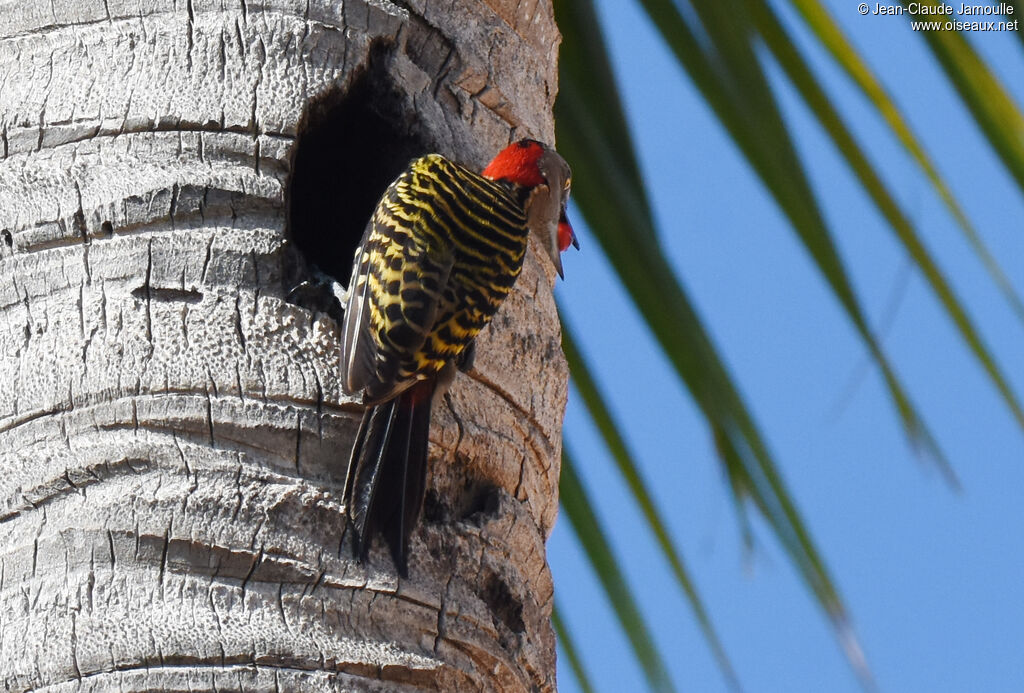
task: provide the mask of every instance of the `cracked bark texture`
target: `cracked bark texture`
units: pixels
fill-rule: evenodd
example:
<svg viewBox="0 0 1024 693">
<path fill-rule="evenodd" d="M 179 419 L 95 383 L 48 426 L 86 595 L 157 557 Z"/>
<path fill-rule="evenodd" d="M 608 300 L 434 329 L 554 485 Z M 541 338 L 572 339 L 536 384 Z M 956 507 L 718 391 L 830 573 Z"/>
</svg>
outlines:
<svg viewBox="0 0 1024 693">
<path fill-rule="evenodd" d="M 321 95 L 345 89 L 379 44 L 389 50 L 384 69 L 435 150 L 478 167 L 503 145 L 525 135 L 552 142 L 558 35 L 547 0 L 265 0 L 0 0 L 0 483 L 0 688 L 11 691 L 554 690 L 554 640 L 549 621 L 553 590 L 543 547 L 556 515 L 558 464 L 567 375 L 551 293 L 554 275 L 548 259 L 532 248 L 516 290 L 479 340 L 475 367 L 458 378 L 431 430 L 431 479 L 425 521 L 413 538 L 409 580 L 398 579 L 384 549 L 377 545 L 367 566 L 355 565 L 344 533 L 340 481 L 359 409 L 339 393 L 337 321 L 284 300 L 299 261 L 288 228 L 286 190 L 305 108 Z"/>
</svg>

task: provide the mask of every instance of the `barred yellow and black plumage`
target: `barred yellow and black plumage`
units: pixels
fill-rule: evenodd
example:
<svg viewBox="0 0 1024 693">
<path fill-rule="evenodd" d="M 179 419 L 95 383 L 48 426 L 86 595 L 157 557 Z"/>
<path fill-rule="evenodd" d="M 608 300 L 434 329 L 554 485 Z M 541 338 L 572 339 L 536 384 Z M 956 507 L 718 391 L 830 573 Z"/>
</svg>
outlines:
<svg viewBox="0 0 1024 693">
<path fill-rule="evenodd" d="M 400 573 L 405 574 L 409 534 L 419 514 L 425 489 L 427 438 L 434 389 L 452 379 L 456 365 L 470 355 L 474 338 L 499 309 L 521 271 L 531 229 L 538 225 L 530 210 L 538 190 L 549 190 L 516 173 L 495 181 L 473 172 L 435 153 L 414 160 L 384 193 L 369 222 L 355 255 L 343 333 L 342 360 L 345 391 L 360 396 L 367 407 L 350 457 L 345 490 L 350 521 L 355 529 L 354 549 L 364 559 L 375 532 L 384 534 Z M 558 156 L 535 141 L 508 147 L 536 147 L 562 164 L 558 174 L 567 178 L 567 167 Z M 565 196 L 568 188 L 559 182 L 557 195 Z"/>
<path fill-rule="evenodd" d="M 457 358 L 498 309 L 521 271 L 529 231 L 524 206 L 529 190 L 512 184 L 491 181 L 434 153 L 415 160 L 383 194 L 356 254 L 344 340 L 343 360 L 349 393 L 362 392 L 368 405 L 388 399 L 417 381 L 438 375 L 448 363 Z"/>
</svg>

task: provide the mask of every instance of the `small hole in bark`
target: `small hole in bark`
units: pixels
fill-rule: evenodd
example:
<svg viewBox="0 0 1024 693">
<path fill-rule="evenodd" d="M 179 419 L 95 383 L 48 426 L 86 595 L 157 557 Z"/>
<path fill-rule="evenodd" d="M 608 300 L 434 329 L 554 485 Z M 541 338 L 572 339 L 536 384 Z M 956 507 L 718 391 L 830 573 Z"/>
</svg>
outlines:
<svg viewBox="0 0 1024 693">
<path fill-rule="evenodd" d="M 497 515 L 500 505 L 500 492 L 498 488 L 489 484 L 482 485 L 475 483 L 468 487 L 461 498 L 463 510 L 461 514 L 462 518 L 481 526 L 487 519 Z"/>
<path fill-rule="evenodd" d="M 13 248 L 13 237 L 11 233 L 8 229 L 3 229 L 0 233 L 0 238 L 2 238 L 4 244 L 9 248 Z"/>
<path fill-rule="evenodd" d="M 74 214 L 72 218 L 72 227 L 78 235 L 82 238 L 83 242 L 88 243 L 89 241 L 85 220 L 84 213 L 80 208 Z"/>
<path fill-rule="evenodd" d="M 130 294 L 135 298 L 141 301 L 152 301 L 157 302 L 197 304 L 201 302 L 203 295 L 200 291 L 186 289 L 156 288 L 146 285 L 134 289 Z"/>
<path fill-rule="evenodd" d="M 523 606 L 521 602 L 513 596 L 507 584 L 496 574 L 491 574 L 485 583 L 483 592 L 479 595 L 490 609 L 496 628 L 499 623 L 503 624 L 513 633 L 522 633 L 526 630 L 522 616 Z M 502 637 L 502 644 L 508 647 Z"/>
<path fill-rule="evenodd" d="M 344 285 L 348 283 L 354 251 L 375 206 L 385 189 L 413 158 L 429 151 L 430 147 L 404 97 L 394 85 L 387 70 L 392 48 L 386 44 L 377 44 L 371 51 L 367 66 L 355 76 L 347 90 L 329 93 L 308 106 L 300 125 L 288 195 L 290 233 L 305 259 Z"/>
<path fill-rule="evenodd" d="M 426 522 L 437 523 L 443 523 L 448 521 L 450 517 L 450 509 L 444 504 L 436 491 L 429 489 L 425 496 L 423 510 L 423 517 Z"/>
<path fill-rule="evenodd" d="M 101 235 L 104 237 L 111 237 L 113 234 L 113 227 L 111 221 L 104 221 L 101 225 Z"/>
<path fill-rule="evenodd" d="M 423 517 L 428 522 L 439 524 L 447 523 L 458 520 L 480 526 L 498 515 L 501 503 L 501 491 L 492 484 L 469 480 L 464 482 L 463 492 L 445 497 L 431 489 L 426 493 L 423 509 Z"/>
</svg>

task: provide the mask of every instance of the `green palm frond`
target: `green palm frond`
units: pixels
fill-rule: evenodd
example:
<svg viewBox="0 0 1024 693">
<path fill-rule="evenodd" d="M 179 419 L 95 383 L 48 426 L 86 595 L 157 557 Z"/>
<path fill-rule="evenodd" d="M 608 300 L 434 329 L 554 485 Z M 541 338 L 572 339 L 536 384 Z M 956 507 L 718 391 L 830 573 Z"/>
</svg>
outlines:
<svg viewBox="0 0 1024 693">
<path fill-rule="evenodd" d="M 994 151 L 1000 158 L 1024 193 L 1024 116 L 999 80 L 959 31 L 923 31 L 923 36 L 929 47 L 991 145 Z M 943 21 L 955 18 L 944 14 L 935 14 L 934 20 Z M 941 5 L 934 0 L 924 0 L 935 8 Z"/>
<path fill-rule="evenodd" d="M 589 174 L 574 181 L 573 197 L 644 319 L 717 435 L 722 461 L 735 488 L 742 488 L 762 514 L 848 647 L 850 659 L 860 671 L 866 671 L 837 590 L 794 505 L 763 439 L 690 301 L 661 252 L 620 103 L 600 39 L 600 33 L 589 0 L 578 0 L 556 4 L 558 23 L 563 34 L 561 91 L 556 106 L 559 149 L 569 161 Z"/>
<path fill-rule="evenodd" d="M 560 611 L 556 603 L 552 611 L 552 624 L 568 660 L 570 666 L 583 693 L 595 693 L 595 689 L 590 681 L 582 662 L 574 639 L 561 618 Z"/>
<path fill-rule="evenodd" d="M 791 0 L 791 4 L 798 11 L 813 34 L 870 102 L 893 134 L 922 171 L 994 281 L 1019 318 L 1024 322 L 1024 303 L 958 202 L 891 96 L 852 45 L 826 9 L 818 0 Z M 1024 34 L 1018 32 L 1018 37 L 1024 38 Z M 833 137 L 838 147 L 840 142 Z"/>
<path fill-rule="evenodd" d="M 957 485 L 955 475 L 925 424 L 921 419 L 867 323 L 825 223 L 755 52 L 756 32 L 741 0 L 701 0 L 690 3 L 706 32 L 707 41 L 700 41 L 672 0 L 640 0 L 664 38 L 731 136 L 786 215 L 879 367 L 905 430 L 911 441 L 934 460 L 953 485 Z"/>
<path fill-rule="evenodd" d="M 555 0 L 556 17 L 562 34 L 560 94 L 556 106 L 558 148 L 582 174 L 574 180 L 573 198 L 636 308 L 707 421 L 749 544 L 748 504 L 762 516 L 812 594 L 831 621 L 848 659 L 866 687 L 874 686 L 839 593 L 795 505 L 761 433 L 680 280 L 666 261 L 592 0 Z M 972 319 L 915 226 L 865 152 L 769 0 L 636 0 L 786 217 L 879 370 L 910 442 L 935 462 L 954 488 L 958 480 L 907 392 L 866 317 L 828 227 L 764 68 L 765 59 L 775 60 L 904 249 L 1019 426 L 1024 430 L 1024 408 Z M 865 97 L 929 183 L 1018 318 L 1024 323 L 1024 304 L 893 99 L 818 0 L 788 0 L 809 29 Z M 1024 117 L 1003 86 L 962 35 L 955 32 L 920 32 L 1001 160 L 1024 192 Z M 655 540 L 668 561 L 727 677 L 734 682 L 730 664 L 690 578 L 610 413 L 598 385 L 566 327 L 565 349 L 581 398 L 616 463 Z M 626 584 L 617 569 L 601 563 L 612 555 L 599 528 L 583 541 L 594 568 L 616 606 L 616 612 L 653 687 L 663 686 L 656 652 L 640 644 L 649 638 L 640 614 L 630 615 L 629 601 L 609 586 Z M 563 473 L 563 506 L 578 534 L 581 520 L 598 522 L 567 453 Z"/>
<path fill-rule="evenodd" d="M 737 677 L 680 553 L 673 544 L 661 514 L 655 506 L 654 501 L 612 416 L 584 358 L 577 348 L 567 322 L 563 319 L 563 348 L 569 364 L 573 382 L 629 488 L 671 569 L 676 580 L 691 606 L 703 633 L 723 673 L 732 687 L 738 689 L 739 685 Z"/>
<path fill-rule="evenodd" d="M 914 263 L 921 271 L 967 343 L 1001 395 L 1020 426 L 1024 429 L 1024 411 L 1005 377 L 989 352 L 960 302 L 913 227 L 868 160 L 788 35 L 765 0 L 745 0 L 761 36 L 807 104 L 812 110 L 876 206 L 889 223 Z M 1020 304 L 1011 288 L 1011 303 Z"/>
<path fill-rule="evenodd" d="M 665 664 L 615 557 L 593 506 L 577 473 L 569 451 L 563 446 L 561 474 L 559 487 L 561 506 L 599 580 L 641 666 L 651 690 L 668 693 L 675 690 Z"/>
</svg>

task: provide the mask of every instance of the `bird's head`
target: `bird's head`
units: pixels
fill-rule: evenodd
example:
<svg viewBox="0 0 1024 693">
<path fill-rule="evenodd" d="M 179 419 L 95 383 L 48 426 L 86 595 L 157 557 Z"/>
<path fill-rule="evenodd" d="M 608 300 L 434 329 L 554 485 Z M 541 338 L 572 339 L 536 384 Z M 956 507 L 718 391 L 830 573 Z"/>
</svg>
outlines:
<svg viewBox="0 0 1024 693">
<path fill-rule="evenodd" d="M 496 181 L 506 181 L 529 189 L 530 193 L 526 203 L 527 220 L 532 232 L 536 233 L 548 252 L 560 277 L 564 278 L 561 261 L 561 252 L 567 249 L 570 244 L 578 249 L 579 245 L 573 230 L 566 217 L 566 208 L 570 194 L 571 172 L 565 160 L 552 149 L 535 140 L 523 139 L 503 149 L 482 172 L 483 176 Z"/>
</svg>

